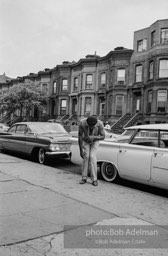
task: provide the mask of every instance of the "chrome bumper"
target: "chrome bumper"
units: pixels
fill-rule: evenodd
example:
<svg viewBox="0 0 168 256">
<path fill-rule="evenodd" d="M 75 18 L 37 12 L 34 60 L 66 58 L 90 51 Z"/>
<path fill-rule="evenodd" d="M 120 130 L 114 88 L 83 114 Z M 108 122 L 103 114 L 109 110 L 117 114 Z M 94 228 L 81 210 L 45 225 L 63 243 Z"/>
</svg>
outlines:
<svg viewBox="0 0 168 256">
<path fill-rule="evenodd" d="M 71 153 L 71 151 L 55 152 L 54 151 L 52 152 L 46 152 L 45 154 L 49 156 L 52 155 L 50 156 L 59 155 L 64 155 L 62 154 L 70 155 Z"/>
</svg>

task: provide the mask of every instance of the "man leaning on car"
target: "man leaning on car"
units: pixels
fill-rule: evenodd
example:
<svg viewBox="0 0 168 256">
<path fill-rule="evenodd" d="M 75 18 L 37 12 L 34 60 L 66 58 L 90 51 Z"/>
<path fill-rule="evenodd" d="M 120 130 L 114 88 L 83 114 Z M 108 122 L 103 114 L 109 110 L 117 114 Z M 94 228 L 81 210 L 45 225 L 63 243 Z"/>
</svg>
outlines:
<svg viewBox="0 0 168 256">
<path fill-rule="evenodd" d="M 92 185 L 96 186 L 98 185 L 97 178 L 97 161 L 96 154 L 99 144 L 99 140 L 104 140 L 105 138 L 105 132 L 103 122 L 99 120 L 96 117 L 92 116 L 88 116 L 90 117 L 84 119 L 80 121 L 78 133 L 78 140 L 80 152 L 80 156 L 83 158 L 82 173 L 82 179 L 79 184 L 85 184 L 87 180 L 89 164 L 90 164 L 90 168 L 91 174 Z"/>
</svg>

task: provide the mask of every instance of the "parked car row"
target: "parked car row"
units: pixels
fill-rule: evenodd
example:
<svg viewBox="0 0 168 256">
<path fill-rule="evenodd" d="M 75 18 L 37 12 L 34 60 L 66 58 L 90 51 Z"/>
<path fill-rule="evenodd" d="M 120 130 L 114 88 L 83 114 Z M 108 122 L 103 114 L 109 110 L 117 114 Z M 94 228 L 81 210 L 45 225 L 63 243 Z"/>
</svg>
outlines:
<svg viewBox="0 0 168 256">
<path fill-rule="evenodd" d="M 105 141 L 100 141 L 100 145 L 97 152 L 98 165 L 103 179 L 109 182 L 112 182 L 119 177 L 129 180 L 135 181 L 140 183 L 162 188 L 168 189 L 168 124 L 153 124 L 149 125 L 143 125 L 128 127 L 123 134 L 119 136 L 114 134 L 109 133 L 111 137 L 106 137 Z M 29 155 L 34 160 L 41 164 L 45 164 L 49 158 L 69 158 L 74 163 L 79 165 L 83 164 L 80 155 L 78 143 L 77 131 L 68 133 L 60 123 L 54 122 L 20 122 L 12 125 L 7 131 L 5 130 L 0 133 L 0 150 Z"/>
</svg>

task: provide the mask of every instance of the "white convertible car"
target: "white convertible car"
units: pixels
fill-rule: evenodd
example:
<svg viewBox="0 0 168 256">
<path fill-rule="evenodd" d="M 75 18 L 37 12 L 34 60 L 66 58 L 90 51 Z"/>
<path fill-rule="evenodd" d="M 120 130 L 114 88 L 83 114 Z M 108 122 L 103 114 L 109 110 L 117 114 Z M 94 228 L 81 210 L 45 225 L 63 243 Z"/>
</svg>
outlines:
<svg viewBox="0 0 168 256">
<path fill-rule="evenodd" d="M 98 165 L 103 179 L 109 182 L 113 182 L 118 176 L 122 178 L 157 187 L 168 189 L 168 124 L 151 124 L 147 125 L 143 125 L 128 127 L 123 134 L 116 139 L 117 140 L 112 142 L 108 141 L 100 141 L 99 148 L 97 154 Z M 80 156 L 78 142 L 77 138 L 71 138 L 72 143 L 71 150 L 72 154 L 71 161 L 76 164 L 80 165 L 82 164 L 82 160 Z"/>
</svg>

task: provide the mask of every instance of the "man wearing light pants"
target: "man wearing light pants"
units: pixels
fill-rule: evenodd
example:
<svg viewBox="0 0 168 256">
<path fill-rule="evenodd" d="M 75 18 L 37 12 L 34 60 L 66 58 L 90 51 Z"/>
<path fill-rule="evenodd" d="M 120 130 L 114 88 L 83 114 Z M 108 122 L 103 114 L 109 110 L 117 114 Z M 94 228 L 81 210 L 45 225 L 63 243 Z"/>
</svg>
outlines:
<svg viewBox="0 0 168 256">
<path fill-rule="evenodd" d="M 80 152 L 80 156 L 83 158 L 82 171 L 82 179 L 79 184 L 85 184 L 87 180 L 88 175 L 89 163 L 90 165 L 91 175 L 92 185 L 96 186 L 98 185 L 97 178 L 97 161 L 96 154 L 99 144 L 99 140 L 104 140 L 105 138 L 105 132 L 103 122 L 99 120 L 95 117 L 93 116 L 89 116 L 89 117 L 80 121 L 78 133 L 78 140 Z"/>
</svg>

